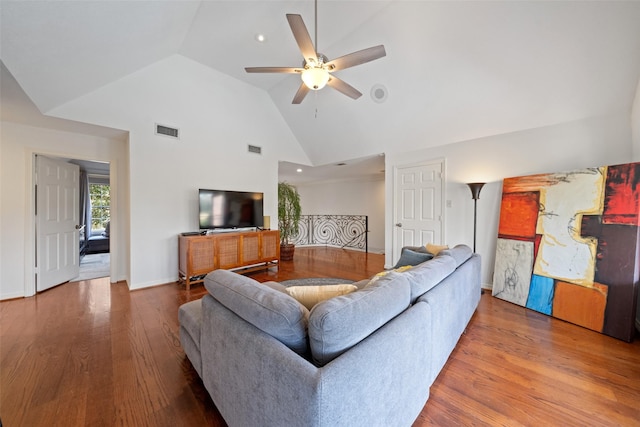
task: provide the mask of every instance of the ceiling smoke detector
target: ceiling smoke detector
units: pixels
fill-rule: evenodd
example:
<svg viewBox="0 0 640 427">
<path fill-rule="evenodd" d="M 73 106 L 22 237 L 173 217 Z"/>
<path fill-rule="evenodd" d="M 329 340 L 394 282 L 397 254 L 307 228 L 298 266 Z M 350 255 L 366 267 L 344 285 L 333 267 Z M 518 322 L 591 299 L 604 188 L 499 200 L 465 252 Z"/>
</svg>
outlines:
<svg viewBox="0 0 640 427">
<path fill-rule="evenodd" d="M 377 103 L 381 103 L 385 101 L 387 99 L 388 95 L 388 91 L 385 86 L 384 86 L 380 84 L 377 84 L 372 87 L 370 94 L 373 101 Z"/>
</svg>

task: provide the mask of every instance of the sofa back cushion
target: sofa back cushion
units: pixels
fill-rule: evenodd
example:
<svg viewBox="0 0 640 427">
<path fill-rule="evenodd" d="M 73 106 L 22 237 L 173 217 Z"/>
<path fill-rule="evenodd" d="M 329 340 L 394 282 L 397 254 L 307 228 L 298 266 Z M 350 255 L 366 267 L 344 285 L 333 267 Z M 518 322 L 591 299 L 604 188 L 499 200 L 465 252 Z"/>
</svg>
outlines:
<svg viewBox="0 0 640 427">
<path fill-rule="evenodd" d="M 307 325 L 309 312 L 304 306 L 288 295 L 272 288 L 261 284 L 253 279 L 225 270 L 215 270 L 207 275 L 204 281 L 205 287 L 212 296 L 224 306 L 249 323 L 275 338 L 297 353 L 303 355 L 308 353 Z"/>
<path fill-rule="evenodd" d="M 472 249 L 468 246 L 460 244 L 450 249 L 444 250 L 439 254 L 452 256 L 456 262 L 456 266 L 460 266 L 462 264 L 471 257 L 473 253 Z"/>
<path fill-rule="evenodd" d="M 312 359 L 317 365 L 322 366 L 328 363 L 367 337 L 409 307 L 411 291 L 407 278 L 400 273 L 391 272 L 365 288 L 349 294 L 332 298 L 314 306 L 310 313 L 309 320 L 309 341 Z"/>
<path fill-rule="evenodd" d="M 444 250 L 432 259 L 416 266 L 402 273 L 408 277 L 411 289 L 411 303 L 413 303 L 421 296 L 439 283 L 453 272 L 457 268 L 456 260 Z"/>
</svg>

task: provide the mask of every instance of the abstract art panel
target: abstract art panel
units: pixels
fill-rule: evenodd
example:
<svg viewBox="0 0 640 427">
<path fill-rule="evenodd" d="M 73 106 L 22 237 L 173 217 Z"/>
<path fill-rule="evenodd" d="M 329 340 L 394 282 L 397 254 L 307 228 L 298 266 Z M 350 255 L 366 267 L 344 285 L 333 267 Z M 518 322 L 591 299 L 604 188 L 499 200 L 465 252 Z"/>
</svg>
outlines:
<svg viewBox="0 0 640 427">
<path fill-rule="evenodd" d="M 504 179 L 494 274 L 493 295 L 504 300 L 628 341 L 633 339 L 639 276 L 640 176 L 640 162 L 563 172 Z"/>
<path fill-rule="evenodd" d="M 493 295 L 522 306 L 526 305 L 529 292 L 533 261 L 533 245 L 531 242 L 506 239 L 499 239 L 497 243 L 497 251 L 501 256 L 496 259 L 494 284 L 493 289 Z"/>
</svg>

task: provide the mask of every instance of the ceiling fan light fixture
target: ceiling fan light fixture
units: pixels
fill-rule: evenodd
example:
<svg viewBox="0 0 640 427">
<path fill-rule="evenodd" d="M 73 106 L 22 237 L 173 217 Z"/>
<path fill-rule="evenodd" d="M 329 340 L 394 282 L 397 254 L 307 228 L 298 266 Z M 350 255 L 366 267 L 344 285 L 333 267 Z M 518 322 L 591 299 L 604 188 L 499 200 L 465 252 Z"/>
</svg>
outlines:
<svg viewBox="0 0 640 427">
<path fill-rule="evenodd" d="M 327 83 L 329 79 L 329 72 L 323 68 L 315 67 L 311 67 L 304 70 L 301 74 L 302 80 L 307 87 L 312 90 L 319 90 L 323 88 Z"/>
<path fill-rule="evenodd" d="M 302 81 L 293 99 L 291 104 L 300 104 L 310 90 L 318 91 L 327 85 L 341 93 L 353 99 L 358 99 L 362 94 L 355 88 L 331 73 L 375 60 L 387 56 L 383 44 L 347 54 L 330 61 L 322 54 L 317 52 L 317 0 L 315 0 L 316 36 L 316 44 L 312 40 L 300 14 L 286 14 L 286 17 L 303 59 L 302 67 L 245 67 L 247 73 L 274 73 L 301 74 Z"/>
</svg>

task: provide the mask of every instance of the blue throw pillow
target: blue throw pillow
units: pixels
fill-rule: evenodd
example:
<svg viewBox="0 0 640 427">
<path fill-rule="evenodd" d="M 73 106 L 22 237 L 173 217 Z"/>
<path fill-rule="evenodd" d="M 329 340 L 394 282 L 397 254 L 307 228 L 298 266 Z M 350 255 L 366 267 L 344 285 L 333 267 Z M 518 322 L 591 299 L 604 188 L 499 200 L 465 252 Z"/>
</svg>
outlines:
<svg viewBox="0 0 640 427">
<path fill-rule="evenodd" d="M 393 268 L 395 269 L 399 268 L 403 266 L 414 266 L 422 263 L 433 258 L 433 254 L 429 253 L 418 252 L 407 248 L 403 248 L 400 259 L 397 263 Z"/>
</svg>

